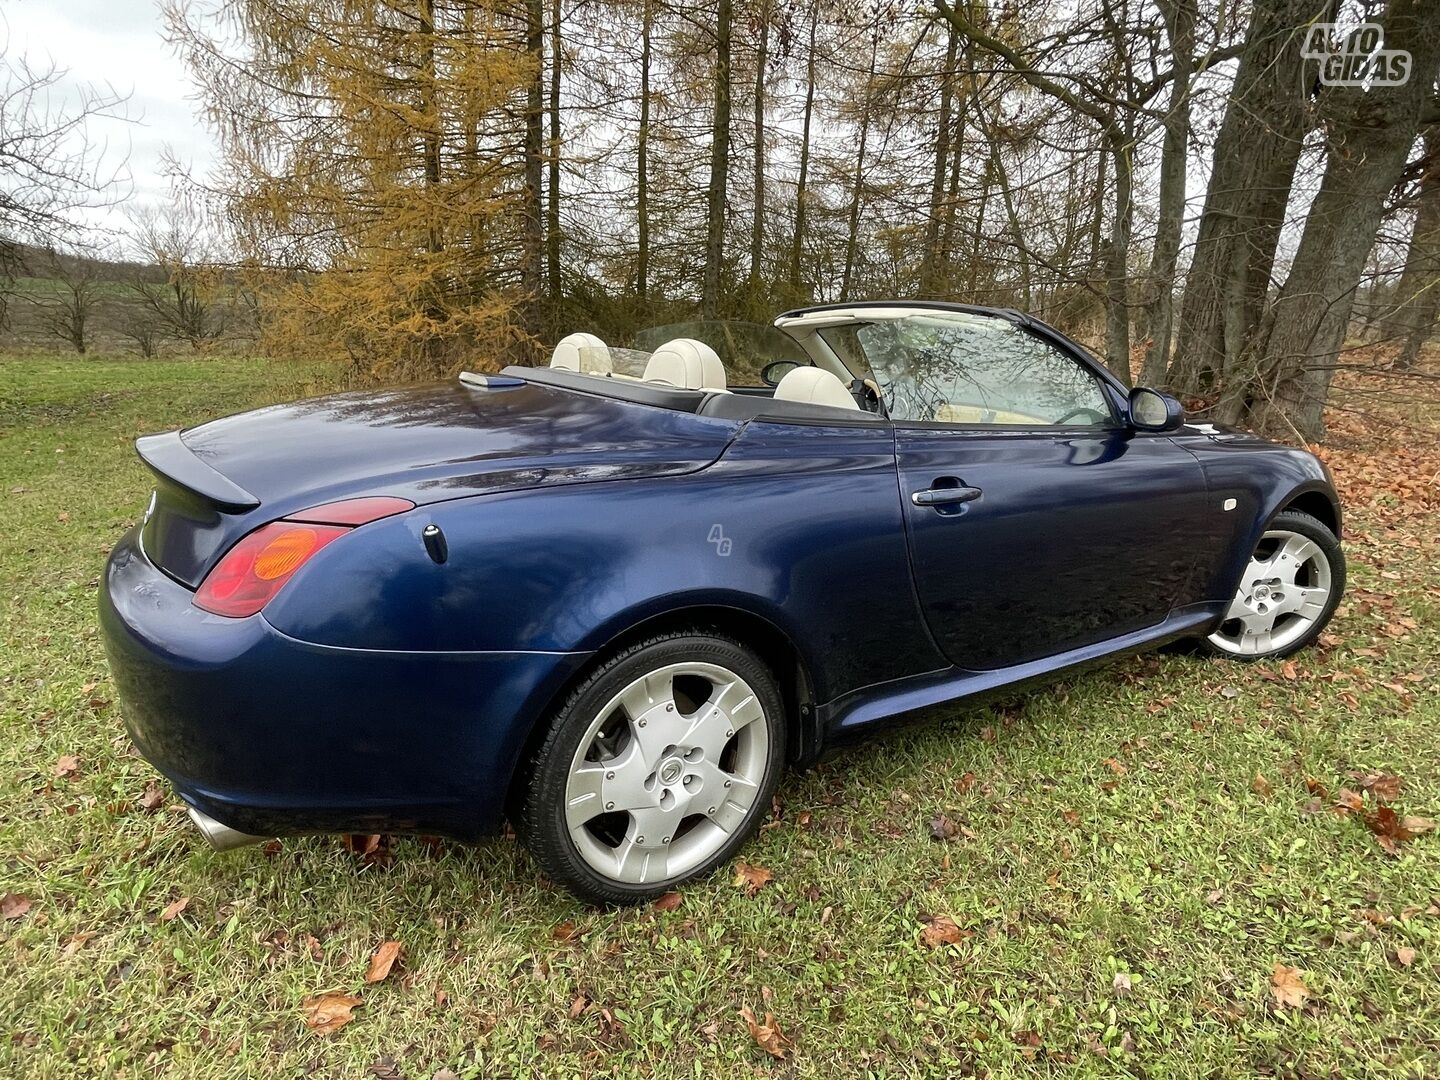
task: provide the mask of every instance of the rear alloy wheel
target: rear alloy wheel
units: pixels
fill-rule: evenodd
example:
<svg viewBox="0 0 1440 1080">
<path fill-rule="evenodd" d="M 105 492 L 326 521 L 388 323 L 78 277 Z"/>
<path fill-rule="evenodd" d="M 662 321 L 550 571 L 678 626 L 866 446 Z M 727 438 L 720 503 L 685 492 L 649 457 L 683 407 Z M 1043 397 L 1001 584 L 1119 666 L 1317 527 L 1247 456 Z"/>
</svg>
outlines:
<svg viewBox="0 0 1440 1080">
<path fill-rule="evenodd" d="M 768 807 L 784 761 L 784 709 L 773 676 L 758 658 L 734 641 L 689 632 L 656 639 L 624 651 L 600 666 L 570 697 L 536 757 L 516 825 L 544 871 L 582 897 L 603 902 L 633 902 L 655 896 L 682 881 L 703 874 L 731 856 L 758 825 Z"/>
<path fill-rule="evenodd" d="M 1279 514 L 1264 533 L 1244 572 L 1221 625 L 1204 640 L 1210 651 L 1246 660 L 1284 657 L 1313 642 L 1331 618 L 1343 592 L 1346 574 L 1344 557 L 1336 538 L 1322 523 L 1306 514 L 1289 511 Z"/>
</svg>

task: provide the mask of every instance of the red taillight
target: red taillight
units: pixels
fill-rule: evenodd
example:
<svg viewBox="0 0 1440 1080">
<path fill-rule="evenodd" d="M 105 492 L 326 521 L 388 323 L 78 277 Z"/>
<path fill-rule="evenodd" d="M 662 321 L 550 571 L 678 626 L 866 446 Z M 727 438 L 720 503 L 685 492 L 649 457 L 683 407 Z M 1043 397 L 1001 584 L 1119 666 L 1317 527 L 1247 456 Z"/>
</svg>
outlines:
<svg viewBox="0 0 1440 1080">
<path fill-rule="evenodd" d="M 413 509 L 415 504 L 408 500 L 396 497 L 378 496 L 352 499 L 317 506 L 289 516 L 286 520 L 326 524 L 358 526 L 385 517 Z"/>
<path fill-rule="evenodd" d="M 229 551 L 204 579 L 194 599 L 196 606 L 216 614 L 232 617 L 245 617 L 259 612 L 307 560 L 324 547 L 350 531 L 347 527 L 277 521 L 266 525 L 245 537 Z"/>
<path fill-rule="evenodd" d="M 214 614 L 240 619 L 258 613 L 303 565 L 320 550 L 355 527 L 415 507 L 409 500 L 389 497 L 368 497 L 318 506 L 264 526 L 240 540 L 205 577 L 194 598 L 195 605 Z"/>
</svg>

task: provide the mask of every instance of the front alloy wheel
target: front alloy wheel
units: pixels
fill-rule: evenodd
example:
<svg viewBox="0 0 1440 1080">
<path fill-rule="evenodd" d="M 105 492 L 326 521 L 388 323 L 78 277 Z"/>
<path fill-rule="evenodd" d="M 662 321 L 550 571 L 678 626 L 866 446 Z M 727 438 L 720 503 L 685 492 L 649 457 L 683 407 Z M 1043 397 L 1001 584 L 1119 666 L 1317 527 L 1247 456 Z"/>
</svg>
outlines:
<svg viewBox="0 0 1440 1080">
<path fill-rule="evenodd" d="M 679 633 L 628 649 L 604 663 L 572 694 L 535 758 L 517 825 L 538 862 L 551 876 L 585 898 L 607 902 L 631 902 L 661 893 L 681 881 L 708 871 L 730 856 L 760 822 L 777 782 L 783 760 L 784 731 L 783 708 L 773 676 L 758 658 L 734 641 L 708 635 Z"/>
<path fill-rule="evenodd" d="M 1337 540 L 1322 523 L 1306 514 L 1289 511 L 1279 514 L 1262 537 L 1244 571 L 1235 594 L 1219 627 L 1204 640 L 1213 652 L 1245 659 L 1275 658 L 1289 655 L 1313 641 L 1330 619 L 1344 589 L 1345 561 Z"/>
</svg>

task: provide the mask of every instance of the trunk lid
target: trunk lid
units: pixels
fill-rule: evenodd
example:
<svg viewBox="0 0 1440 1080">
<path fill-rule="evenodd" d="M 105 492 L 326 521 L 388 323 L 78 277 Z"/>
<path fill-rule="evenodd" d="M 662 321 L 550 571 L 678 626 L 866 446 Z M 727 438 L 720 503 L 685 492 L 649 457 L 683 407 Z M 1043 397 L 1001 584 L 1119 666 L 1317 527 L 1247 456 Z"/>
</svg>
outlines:
<svg viewBox="0 0 1440 1080">
<path fill-rule="evenodd" d="M 455 382 L 340 394 L 241 413 L 185 430 L 138 440 L 136 448 L 157 477 L 156 491 L 141 531 L 146 555 L 174 579 L 194 588 L 233 542 L 263 523 L 324 503 L 370 495 L 399 496 L 420 505 L 482 494 L 553 485 L 679 474 L 700 470 L 718 459 L 738 429 L 739 423 L 504 376 L 483 382 Z"/>
</svg>

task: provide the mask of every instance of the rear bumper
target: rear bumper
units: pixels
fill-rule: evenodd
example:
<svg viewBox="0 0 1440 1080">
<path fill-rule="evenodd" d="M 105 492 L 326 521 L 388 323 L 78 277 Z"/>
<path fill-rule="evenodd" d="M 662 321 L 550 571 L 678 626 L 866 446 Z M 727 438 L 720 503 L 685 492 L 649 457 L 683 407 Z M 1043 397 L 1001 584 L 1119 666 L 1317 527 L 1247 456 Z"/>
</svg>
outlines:
<svg viewBox="0 0 1440 1080">
<path fill-rule="evenodd" d="M 149 563 L 133 530 L 118 544 L 107 565 L 100 598 L 100 622 L 130 735 L 143 755 L 162 771 L 191 808 L 238 832 L 263 836 L 316 832 L 419 831 L 471 838 L 494 832 L 503 820 L 505 796 L 522 747 L 534 724 L 587 655 L 578 653 L 506 652 L 435 653 L 339 648 L 300 641 L 278 631 L 260 615 L 238 620 L 211 615 L 193 606 L 191 593 Z"/>
</svg>

